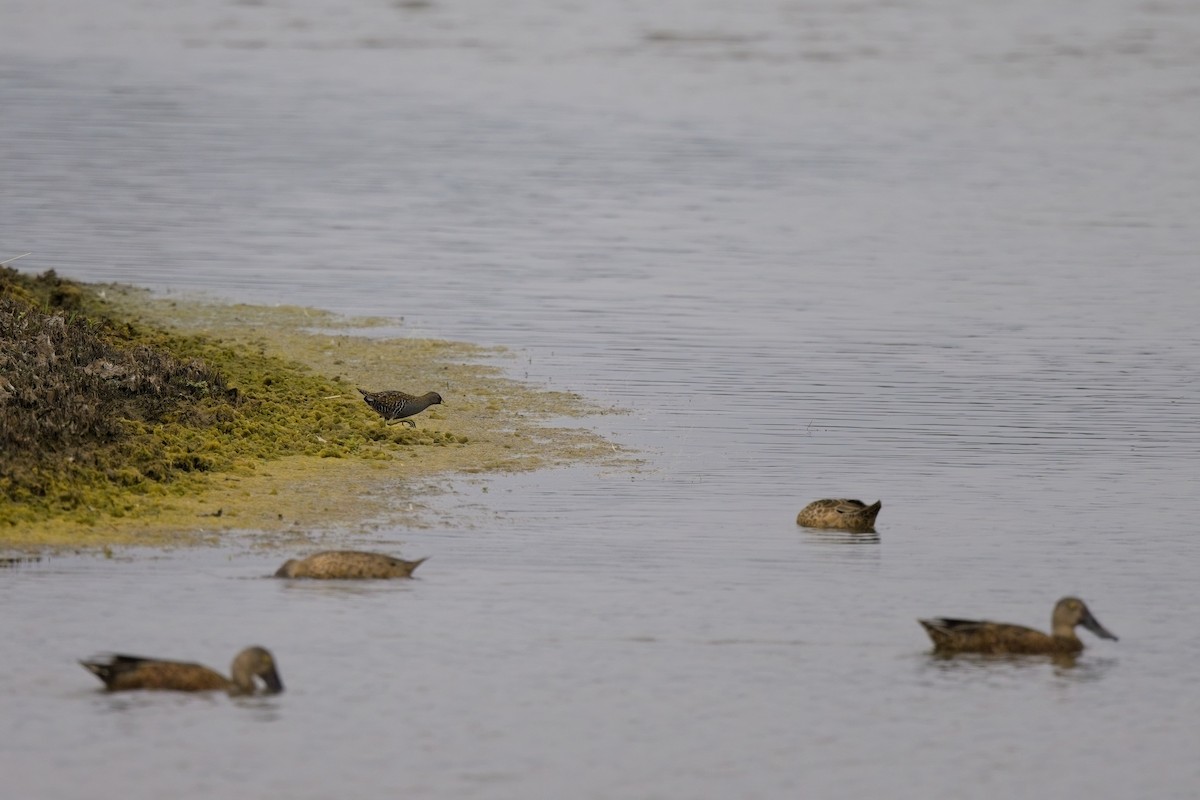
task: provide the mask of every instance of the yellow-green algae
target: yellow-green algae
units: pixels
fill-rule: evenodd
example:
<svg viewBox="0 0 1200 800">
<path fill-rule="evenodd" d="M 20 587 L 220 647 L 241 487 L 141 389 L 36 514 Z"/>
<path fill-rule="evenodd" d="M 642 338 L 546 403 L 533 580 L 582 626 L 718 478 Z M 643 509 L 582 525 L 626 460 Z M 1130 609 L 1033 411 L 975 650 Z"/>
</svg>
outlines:
<svg viewBox="0 0 1200 800">
<path fill-rule="evenodd" d="M 385 321 L 344 319 L 315 309 L 237 305 L 154 297 L 133 287 L 74 284 L 50 274 L 32 280 L 7 269 L 0 277 L 0 300 L 47 318 L 49 326 L 100 339 L 118 355 L 78 365 L 92 383 L 135 384 L 135 369 L 119 359 L 158 359 L 182 373 L 150 399 L 165 407 L 112 420 L 117 431 L 111 439 L 23 454 L 0 453 L 0 548 L 23 549 L 141 544 L 154 546 L 203 542 L 229 530 L 280 532 L 344 526 L 394 510 L 396 493 L 417 479 L 450 472 L 520 471 L 590 459 L 614 459 L 619 450 L 590 430 L 550 425 L 552 418 L 605 413 L 573 394 L 543 390 L 502 377 L 499 367 L 478 363 L 497 352 L 464 343 L 422 339 L 377 339 L 347 333 Z M 416 417 L 417 427 L 389 426 L 360 399 L 355 387 L 440 392 L 447 402 Z M 63 392 L 48 398 L 26 390 L 22 399 L 37 413 L 51 415 Z M 23 396 L 0 393 L 0 413 L 9 414 Z M 0 348 L 0 391 L 6 384 L 4 350 Z"/>
</svg>

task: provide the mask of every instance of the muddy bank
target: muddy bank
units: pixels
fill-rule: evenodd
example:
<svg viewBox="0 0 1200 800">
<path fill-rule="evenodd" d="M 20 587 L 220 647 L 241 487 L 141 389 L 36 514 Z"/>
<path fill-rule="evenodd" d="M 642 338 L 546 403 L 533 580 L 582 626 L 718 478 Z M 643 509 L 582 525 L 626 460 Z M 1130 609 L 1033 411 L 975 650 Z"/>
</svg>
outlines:
<svg viewBox="0 0 1200 800">
<path fill-rule="evenodd" d="M 131 287 L 78 285 L 50 273 L 34 279 L 5 268 L 0 289 L 0 548 L 197 544 L 234 529 L 283 534 L 341 528 L 369 518 L 413 524 L 405 509 L 419 507 L 422 483 L 440 474 L 527 470 L 579 461 L 621 458 L 617 448 L 589 430 L 562 425 L 562 419 L 607 413 L 573 394 L 547 391 L 505 378 L 489 360 L 505 354 L 460 342 L 378 337 L 372 333 L 392 321 L 343 319 L 312 309 L 234 305 L 156 297 Z M 388 426 L 362 400 L 355 388 L 440 392 L 446 402 L 415 417 L 416 427 Z"/>
</svg>

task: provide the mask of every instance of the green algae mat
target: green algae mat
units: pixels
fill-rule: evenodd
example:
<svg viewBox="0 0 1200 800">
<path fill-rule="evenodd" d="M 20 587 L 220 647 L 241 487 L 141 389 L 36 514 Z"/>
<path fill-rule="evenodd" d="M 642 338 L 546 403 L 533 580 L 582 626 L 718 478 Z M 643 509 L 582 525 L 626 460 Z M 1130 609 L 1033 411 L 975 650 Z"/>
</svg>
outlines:
<svg viewBox="0 0 1200 800">
<path fill-rule="evenodd" d="M 314 309 L 237 305 L 156 297 L 132 287 L 77 284 L 50 272 L 34 278 L 0 266 L 0 549 L 192 544 L 234 529 L 267 533 L 337 527 L 396 513 L 397 502 L 423 479 L 450 473 L 514 472 L 582 461 L 623 459 L 618 449 L 591 430 L 554 424 L 563 418 L 608 413 L 573 394 L 545 390 L 505 378 L 498 366 L 482 362 L 504 353 L 459 342 L 372 336 L 372 329 L 392 321 L 343 319 Z M 356 388 L 440 392 L 446 402 L 415 417 L 416 428 L 387 424 L 363 402 Z"/>
</svg>

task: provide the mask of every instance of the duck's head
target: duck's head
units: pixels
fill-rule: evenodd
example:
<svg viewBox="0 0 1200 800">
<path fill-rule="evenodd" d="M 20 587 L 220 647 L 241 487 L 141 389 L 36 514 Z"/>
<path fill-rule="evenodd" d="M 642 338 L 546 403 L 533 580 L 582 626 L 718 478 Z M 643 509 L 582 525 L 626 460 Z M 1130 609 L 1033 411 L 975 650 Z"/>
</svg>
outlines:
<svg viewBox="0 0 1200 800">
<path fill-rule="evenodd" d="M 1074 626 L 1081 625 L 1099 637 L 1106 639 L 1114 640 L 1118 638 L 1102 626 L 1095 618 L 1082 600 L 1075 597 L 1064 597 L 1056 604 L 1052 618 L 1052 631 L 1057 635 L 1064 633 L 1073 635 Z"/>
<path fill-rule="evenodd" d="M 255 687 L 254 678 L 260 678 L 266 687 L 266 693 L 273 694 L 282 692 L 284 687 L 277 671 L 273 655 L 267 650 L 259 645 L 245 648 L 234 660 L 231 669 L 231 675 L 234 683 L 245 693 L 252 693 Z"/>
</svg>

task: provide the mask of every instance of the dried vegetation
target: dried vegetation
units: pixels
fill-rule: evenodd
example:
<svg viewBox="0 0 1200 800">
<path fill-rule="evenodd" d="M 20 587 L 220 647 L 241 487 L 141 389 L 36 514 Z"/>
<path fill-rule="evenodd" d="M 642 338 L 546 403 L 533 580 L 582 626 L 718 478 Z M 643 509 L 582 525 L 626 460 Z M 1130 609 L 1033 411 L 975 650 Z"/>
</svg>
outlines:
<svg viewBox="0 0 1200 800">
<path fill-rule="evenodd" d="M 212 463 L 197 452 L 144 446 L 145 432 L 158 425 L 209 426 L 233 419 L 239 399 L 237 391 L 228 389 L 222 376 L 199 358 L 180 358 L 148 342 L 136 327 L 84 314 L 85 293 L 78 285 L 61 280 L 52 271 L 31 279 L 7 268 L 0 268 L 0 495 L 6 501 L 0 521 L 28 521 L 62 511 L 95 510 L 94 489 L 101 484 L 168 483 L 177 473 L 209 468 Z"/>
</svg>

